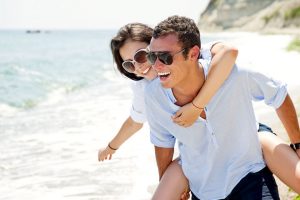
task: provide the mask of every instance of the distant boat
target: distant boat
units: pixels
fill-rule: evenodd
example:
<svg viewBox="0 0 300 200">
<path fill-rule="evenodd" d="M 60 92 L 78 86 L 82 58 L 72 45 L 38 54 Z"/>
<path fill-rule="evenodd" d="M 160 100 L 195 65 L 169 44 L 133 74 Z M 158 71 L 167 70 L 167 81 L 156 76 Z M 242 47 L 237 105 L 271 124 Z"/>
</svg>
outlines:
<svg viewBox="0 0 300 200">
<path fill-rule="evenodd" d="M 34 34 L 41 33 L 41 31 L 39 30 L 27 30 L 26 33 L 30 34 Z"/>
</svg>

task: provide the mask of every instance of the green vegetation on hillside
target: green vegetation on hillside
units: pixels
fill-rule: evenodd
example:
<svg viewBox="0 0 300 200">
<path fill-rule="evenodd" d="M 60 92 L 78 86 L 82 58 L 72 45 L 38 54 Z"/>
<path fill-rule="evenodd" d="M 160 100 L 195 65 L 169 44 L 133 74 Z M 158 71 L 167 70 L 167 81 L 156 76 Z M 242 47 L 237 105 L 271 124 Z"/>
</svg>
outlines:
<svg viewBox="0 0 300 200">
<path fill-rule="evenodd" d="M 293 19 L 299 17 L 300 17 L 300 6 L 297 7 L 285 12 L 284 16 L 285 20 L 288 20 Z"/>
<path fill-rule="evenodd" d="M 299 36 L 295 38 L 290 42 L 290 43 L 287 48 L 288 51 L 296 51 L 300 52 L 300 36 Z"/>
<path fill-rule="evenodd" d="M 268 23 L 272 18 L 280 16 L 279 10 L 276 10 L 269 15 L 264 16 L 263 19 L 265 23 L 265 24 L 269 24 Z"/>
</svg>

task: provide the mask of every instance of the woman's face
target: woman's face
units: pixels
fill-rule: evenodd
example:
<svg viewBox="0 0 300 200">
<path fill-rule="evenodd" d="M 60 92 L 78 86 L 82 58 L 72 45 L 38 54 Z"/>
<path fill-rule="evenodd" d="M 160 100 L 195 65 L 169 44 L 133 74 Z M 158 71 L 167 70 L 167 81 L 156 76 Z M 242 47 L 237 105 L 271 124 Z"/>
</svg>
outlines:
<svg viewBox="0 0 300 200">
<path fill-rule="evenodd" d="M 134 56 L 137 51 L 141 49 L 145 49 L 148 45 L 147 43 L 129 40 L 120 48 L 120 54 L 123 60 L 126 61 L 133 61 Z M 136 62 L 134 63 L 135 69 L 133 73 L 140 77 L 146 78 L 147 80 L 151 80 L 157 77 L 157 73 L 155 71 L 151 66 L 149 62 L 146 62 L 142 64 Z"/>
</svg>

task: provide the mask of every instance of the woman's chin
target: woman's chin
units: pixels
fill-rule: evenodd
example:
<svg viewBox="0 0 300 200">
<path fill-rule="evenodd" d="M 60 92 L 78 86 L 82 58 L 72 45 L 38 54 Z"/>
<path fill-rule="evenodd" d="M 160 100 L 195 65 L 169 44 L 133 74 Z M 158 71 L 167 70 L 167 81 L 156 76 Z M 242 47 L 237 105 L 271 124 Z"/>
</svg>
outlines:
<svg viewBox="0 0 300 200">
<path fill-rule="evenodd" d="M 157 77 L 157 73 L 154 71 L 150 71 L 145 75 L 144 79 L 145 78 L 150 81 L 156 78 Z"/>
</svg>

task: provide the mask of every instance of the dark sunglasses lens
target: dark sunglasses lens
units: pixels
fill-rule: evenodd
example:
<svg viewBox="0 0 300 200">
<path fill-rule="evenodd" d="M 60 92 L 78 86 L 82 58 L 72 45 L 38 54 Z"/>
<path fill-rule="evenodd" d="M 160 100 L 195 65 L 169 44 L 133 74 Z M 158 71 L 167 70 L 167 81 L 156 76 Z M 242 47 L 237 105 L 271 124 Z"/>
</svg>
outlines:
<svg viewBox="0 0 300 200">
<path fill-rule="evenodd" d="M 147 52 L 143 50 L 139 51 L 134 55 L 134 60 L 138 63 L 142 64 L 146 62 L 147 62 Z"/>
<path fill-rule="evenodd" d="M 129 61 L 124 61 L 122 64 L 122 66 L 127 72 L 132 73 L 135 71 L 135 67 L 133 63 Z"/>
<path fill-rule="evenodd" d="M 163 53 L 162 53 L 158 55 L 160 61 L 166 65 L 171 65 L 173 63 L 173 59 L 171 54 L 167 52 Z"/>
<path fill-rule="evenodd" d="M 160 53 L 150 52 L 147 54 L 147 58 L 151 65 L 155 65 L 154 64 L 157 59 L 158 58 L 163 64 L 167 65 L 171 65 L 173 62 L 173 58 L 171 54 L 167 52 Z"/>
<path fill-rule="evenodd" d="M 149 52 L 147 55 L 147 59 L 150 63 L 151 65 L 155 65 L 154 64 L 157 59 L 157 57 L 155 53 L 153 52 Z"/>
</svg>

